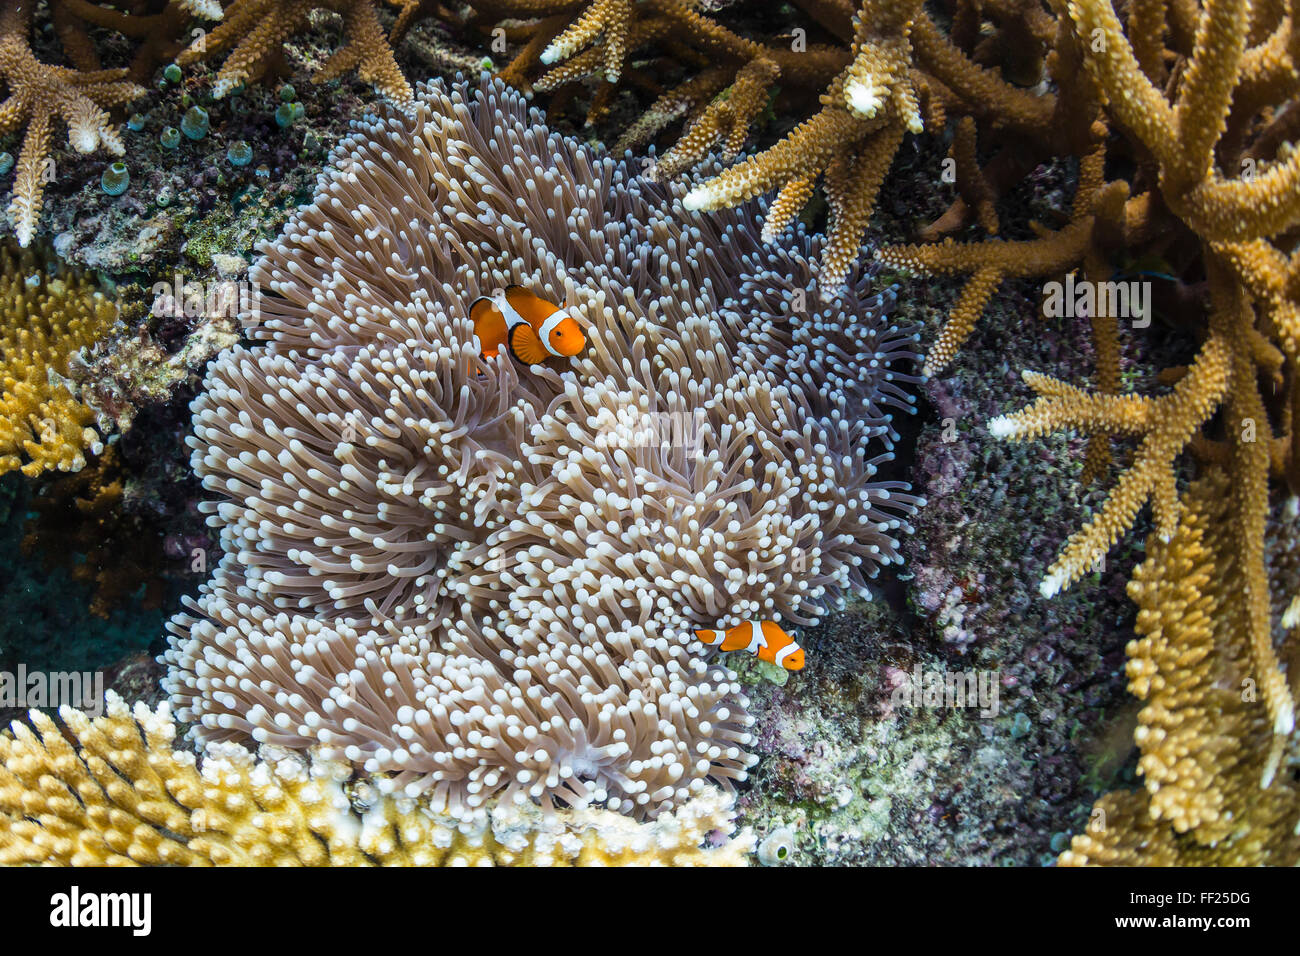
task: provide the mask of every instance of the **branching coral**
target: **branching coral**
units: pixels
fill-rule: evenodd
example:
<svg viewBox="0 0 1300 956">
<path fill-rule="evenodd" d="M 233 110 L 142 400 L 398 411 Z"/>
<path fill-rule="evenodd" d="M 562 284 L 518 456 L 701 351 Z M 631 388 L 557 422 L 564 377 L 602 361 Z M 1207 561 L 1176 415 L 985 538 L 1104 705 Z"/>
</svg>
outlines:
<svg viewBox="0 0 1300 956">
<path fill-rule="evenodd" d="M 1169 396 L 1158 398 L 1093 394 L 1039 374 L 1025 372 L 1025 380 L 1042 397 L 1019 413 L 995 419 L 988 424 L 993 437 L 1021 439 L 1036 437 L 1053 429 L 1070 428 L 1139 437 L 1143 440 L 1132 466 L 1128 468 L 1100 512 L 1069 540 L 1056 562 L 1048 570 L 1040 589 L 1049 598 L 1090 571 L 1130 526 L 1147 499 L 1152 502 L 1158 533 L 1166 541 L 1172 536 L 1180 514 L 1173 461 L 1224 397 L 1229 373 L 1228 348 L 1223 338 L 1213 338 Z"/>
<path fill-rule="evenodd" d="M 92 717 L 68 707 L 60 711 L 62 726 L 38 710 L 31 713 L 32 728 L 16 721 L 10 734 L 0 733 L 0 864 L 127 865 L 131 864 L 304 866 L 611 865 L 745 865 L 754 840 L 749 831 L 735 832 L 727 800 L 716 790 L 705 791 L 677 811 L 641 825 L 607 811 L 576 810 L 544 815 L 536 808 L 501 805 L 478 828 L 432 814 L 416 802 L 383 796 L 366 780 L 353 780 L 348 766 L 265 746 L 258 756 L 234 744 L 216 748 L 198 762 L 192 753 L 172 748 L 177 729 L 165 703 L 156 712 L 137 702 L 133 712 L 110 690 L 104 716 Z"/>
<path fill-rule="evenodd" d="M 1130 690 L 1145 701 L 1136 735 L 1147 792 L 1109 794 L 1098 801 L 1087 828 L 1061 857 L 1061 864 L 1254 865 L 1294 865 L 1300 858 L 1300 793 L 1294 776 L 1295 751 L 1274 734 L 1274 722 L 1257 690 L 1268 675 L 1259 673 L 1248 640 L 1249 568 L 1240 562 L 1231 521 L 1231 484 L 1225 472 L 1214 469 L 1186 492 L 1187 514 L 1170 540 L 1151 535 L 1147 560 L 1138 568 L 1128 590 L 1139 608 L 1136 639 L 1128 645 Z M 1281 628 L 1284 640 L 1294 643 L 1294 635 Z"/>
<path fill-rule="evenodd" d="M 823 251 L 822 296 L 834 296 L 855 261 L 879 188 L 905 132 L 921 132 L 927 117 L 935 132 L 951 117 L 962 117 L 960 185 L 984 223 L 997 222 L 991 205 L 998 191 L 1023 174 L 1028 157 L 1050 155 L 1048 145 L 1087 140 L 1091 111 L 1068 109 L 1056 97 L 1022 91 L 979 62 L 1000 55 L 1016 61 L 1018 74 L 1036 83 L 1054 36 L 1053 21 L 1035 4 L 995 4 L 982 10 L 994 28 L 976 45 L 972 28 L 980 25 L 981 13 L 973 4 L 958 5 L 959 34 L 972 34 L 965 50 L 942 33 L 916 0 L 874 0 L 800 3 L 820 30 L 843 42 L 843 46 L 806 44 L 807 29 L 800 28 L 794 43 L 762 42 L 741 37 L 684 3 L 667 0 L 585 4 L 574 21 L 554 27 L 575 5 L 505 2 L 500 10 L 523 17 L 551 13 L 551 39 L 539 59 L 552 67 L 533 84 L 542 91 L 598 74 L 610 82 L 626 78 L 628 50 L 654 45 L 667 49 L 692 75 L 660 96 L 619 145 L 639 146 L 674 120 L 686 120 L 687 131 L 656 167 L 656 175 L 672 175 L 699 162 L 721 141 L 727 159 L 735 156 L 774 88 L 820 90 L 820 110 L 776 144 L 701 184 L 687 198 L 691 208 L 718 209 L 779 189 L 764 234 L 774 242 L 803 209 L 820 177 L 831 209 L 829 239 Z M 989 175 L 974 166 L 974 121 L 1008 132 L 1016 142 L 1000 151 L 989 164 Z M 515 83 L 528 74 L 532 43 L 505 72 Z M 1068 55 L 1053 57 L 1059 75 L 1073 74 L 1078 60 Z"/>
<path fill-rule="evenodd" d="M 367 121 L 340 147 L 312 205 L 303 207 L 250 273 L 267 293 L 249 331 L 260 346 L 230 349 L 209 371 L 206 391 L 195 403 L 194 467 L 217 500 L 205 505 L 226 553 L 197 604 L 173 621 L 167 691 L 204 742 L 250 738 L 299 749 L 319 743 L 325 755 L 389 777 L 382 786 L 430 798 L 440 811 L 481 819 L 489 800 L 596 803 L 645 817 L 682 805 L 713 779 L 727 786 L 746 775 L 749 719 L 733 673 L 707 661 L 691 630 L 761 616 L 809 623 L 893 561 L 917 499 L 875 474 L 895 439 L 892 414 L 913 409 L 904 389 L 916 333 L 891 328 L 882 316 L 894 293 L 871 293 L 869 272 L 855 276 L 848 302 L 820 309 L 811 264 L 819 243 L 796 231 L 789 252 L 765 249 L 755 221 L 761 205 L 705 218 L 682 208 L 683 187 L 647 182 L 639 168 L 551 133 L 519 95 L 488 81 L 480 88 L 425 88 L 413 111 Z M 515 282 L 565 304 L 587 328 L 588 347 L 565 368 L 482 360 L 466 311 L 476 296 Z"/>
<path fill-rule="evenodd" d="M 1 249 L 0 254 L 0 473 L 20 469 L 31 477 L 45 470 L 76 471 L 85 466 L 85 453 L 97 454 L 101 449 L 100 437 L 93 428 L 95 413 L 76 397 L 67 378 L 69 357 L 104 334 L 116 320 L 117 308 L 88 279 L 68 269 L 53 271 L 32 252 Z"/>
<path fill-rule="evenodd" d="M 1182 80 L 1170 98 L 1146 75 L 1163 71 L 1163 15 L 1130 23 L 1131 43 L 1107 0 L 1079 0 L 1062 17 L 1107 119 L 1126 134 L 1122 146 L 1156 174 L 1136 192 L 1124 181 L 1103 183 L 1100 146 L 1083 157 L 1071 223 L 1035 242 L 900 247 L 879 252 L 883 261 L 931 272 L 969 272 L 971 278 L 926 364 L 932 374 L 948 362 L 970 331 L 996 284 L 1008 275 L 1046 276 L 1081 269 L 1082 285 L 1102 291 L 1119 285 L 1113 263 L 1124 251 L 1151 247 L 1199 266 L 1209 284 L 1209 333 L 1171 395 L 1157 399 L 1118 395 L 1118 317 L 1149 325 L 1151 316 L 1122 315 L 1100 295 L 1082 313 L 1092 318 L 1100 365 L 1096 393 L 1086 393 L 1038 375 L 1026 379 L 1042 396 L 1031 408 L 989 423 L 997 437 L 1030 437 L 1052 428 L 1081 428 L 1091 433 L 1090 466 L 1105 461 L 1103 443 L 1112 435 L 1140 436 L 1142 444 L 1102 511 L 1071 538 L 1042 583 L 1047 596 L 1081 577 L 1130 526 L 1149 497 L 1160 538 L 1170 540 L 1181 515 L 1175 477 L 1179 457 L 1189 446 L 1230 468 L 1234 481 L 1232 516 L 1249 595 L 1248 638 L 1267 708 L 1280 737 L 1294 730 L 1294 705 L 1270 643 L 1263 547 L 1269 468 L 1293 482 L 1290 396 L 1269 408 L 1258 386 L 1261 380 L 1293 390 L 1297 352 L 1294 325 L 1300 290 L 1289 287 L 1295 228 L 1300 222 L 1295 176 L 1300 175 L 1300 156 L 1285 149 L 1256 156 L 1268 126 L 1255 138 L 1246 134 L 1252 115 L 1283 107 L 1300 89 L 1291 54 L 1298 33 L 1290 4 L 1263 11 L 1251 28 L 1265 39 L 1248 47 L 1249 6 L 1242 2 L 1209 2 L 1198 12 L 1196 32 Z"/>
<path fill-rule="evenodd" d="M 45 185 L 54 177 L 49 156 L 54 121 L 59 118 L 67 125 L 69 142 L 78 152 L 87 153 L 101 146 L 110 154 L 120 156 L 124 152 L 120 137 L 106 110 L 126 103 L 143 93 L 141 88 L 126 80 L 126 69 L 85 72 L 41 63 L 32 54 L 27 37 L 33 3 L 7 4 L 0 16 L 0 74 L 7 87 L 7 97 L 0 105 L 0 134 L 16 131 L 25 124 L 26 130 L 16 169 L 13 193 L 8 212 L 21 246 L 30 244 L 40 212 Z"/>
<path fill-rule="evenodd" d="M 919 132 L 922 128 L 918 95 L 911 70 L 910 28 L 919 6 L 916 2 L 883 3 L 867 0 L 855 17 L 852 60 L 822 97 L 823 109 L 776 146 L 745 161 L 695 188 L 686 198 L 687 208 L 708 210 L 731 206 L 779 187 L 780 191 L 765 227 L 764 237 L 774 241 L 801 211 L 818 176 L 825 173 L 825 193 L 831 209 L 830 238 L 822 254 L 821 291 L 827 297 L 836 294 L 855 261 L 878 191 L 905 131 Z M 686 139 L 670 155 L 698 161 L 712 142 Z M 707 127 L 707 116 L 696 129 Z"/>
<path fill-rule="evenodd" d="M 50 12 L 52 23 L 69 62 L 79 70 L 93 73 L 101 69 L 100 59 L 89 28 L 107 29 L 136 41 L 136 49 L 128 70 L 129 77 L 138 82 L 146 82 L 159 63 L 170 61 L 184 48 L 185 27 L 195 19 L 216 20 L 223 16 L 219 0 L 139 0 L 124 10 L 87 0 L 50 0 Z M 202 37 L 202 28 L 193 28 Z"/>
<path fill-rule="evenodd" d="M 1237 727 L 1231 709 L 1214 706 L 1196 718 L 1195 733 L 1240 744 L 1206 747 L 1200 771 L 1183 780 L 1177 753 L 1144 757 L 1152 793 L 1151 818 L 1173 819 L 1177 829 L 1198 828 L 1200 842 L 1224 852 L 1204 859 L 1248 859 L 1294 799 L 1286 781 L 1267 788 L 1294 731 L 1294 697 L 1275 651 L 1265 550 L 1270 474 L 1298 486 L 1294 433 L 1297 303 L 1295 230 L 1300 224 L 1300 158 L 1277 131 L 1300 87 L 1294 59 L 1300 34 L 1294 2 L 1254 9 L 1240 0 L 1215 0 L 1182 12 L 1183 27 L 1165 21 L 1176 12 L 1157 5 L 1131 6 L 1125 30 L 1108 0 L 1077 0 L 1057 10 L 1062 35 L 1056 53 L 1074 50 L 1089 85 L 1063 84 L 1061 98 L 1100 104 L 1100 118 L 1123 135 L 1104 144 L 1105 152 L 1133 161 L 1144 171 L 1131 181 L 1103 182 L 1101 136 L 1082 159 L 1071 223 L 1035 242 L 902 247 L 880 251 L 882 260 L 930 272 L 965 272 L 973 275 L 926 364 L 935 373 L 954 356 L 999 280 L 1010 275 L 1045 276 L 1079 270 L 1080 284 L 1097 296 L 1077 314 L 1092 323 L 1099 365 L 1094 393 L 1030 372 L 1025 379 L 1041 396 L 1031 407 L 989 423 L 995 437 L 1026 438 L 1057 428 L 1078 428 L 1091 434 L 1087 477 L 1100 474 L 1110 436 L 1136 436 L 1141 444 L 1101 511 L 1069 540 L 1041 586 L 1049 596 L 1080 577 L 1132 524 L 1146 499 L 1152 502 L 1159 548 L 1193 549 L 1177 487 L 1179 461 L 1187 449 L 1230 476 L 1224 499 L 1198 517 L 1213 542 L 1208 588 L 1233 588 L 1208 617 L 1233 622 L 1234 634 L 1210 639 L 1203 619 L 1186 611 L 1178 596 L 1193 568 L 1180 556 L 1145 573 L 1169 578 L 1157 592 L 1171 605 L 1157 610 L 1137 578 L 1135 596 L 1148 615 L 1165 614 L 1198 649 L 1160 662 L 1166 682 L 1203 680 L 1206 671 L 1248 673 L 1263 708 L 1252 708 L 1251 728 Z M 1119 319 L 1132 318 L 1136 329 L 1150 325 L 1151 315 L 1122 314 L 1102 294 L 1120 285 L 1118 264 L 1141 251 L 1180 263 L 1174 282 L 1204 283 L 1208 306 L 1184 295 L 1171 318 L 1194 329 L 1201 341 L 1191 366 L 1167 371 L 1174 392 L 1159 399 L 1118 394 Z M 1127 845 L 1125 860 L 1171 861 L 1172 848 L 1154 837 L 1132 798 L 1117 797 L 1102 810 L 1117 811 L 1133 828 L 1107 837 L 1108 852 Z M 1235 804 L 1232 831 L 1214 829 L 1220 806 Z M 1166 63 L 1181 57 L 1179 83 L 1169 82 Z M 1246 774 L 1236 764 L 1246 760 L 1266 761 Z M 1262 726 L 1273 736 L 1255 741 Z M 1152 721 L 1166 710 L 1152 706 Z"/>
<path fill-rule="evenodd" d="M 321 83 L 355 69 L 362 80 L 373 85 L 379 92 L 401 104 L 410 103 L 412 91 L 395 60 L 372 0 L 237 0 L 226 9 L 224 19 L 209 33 L 199 38 L 176 59 L 183 66 L 215 54 L 227 54 L 214 84 L 214 94 L 221 98 L 243 83 L 258 80 L 275 69 L 283 56 L 282 45 L 290 37 L 306 28 L 311 11 L 324 8 L 342 16 L 346 41 L 313 76 L 313 82 Z"/>
</svg>

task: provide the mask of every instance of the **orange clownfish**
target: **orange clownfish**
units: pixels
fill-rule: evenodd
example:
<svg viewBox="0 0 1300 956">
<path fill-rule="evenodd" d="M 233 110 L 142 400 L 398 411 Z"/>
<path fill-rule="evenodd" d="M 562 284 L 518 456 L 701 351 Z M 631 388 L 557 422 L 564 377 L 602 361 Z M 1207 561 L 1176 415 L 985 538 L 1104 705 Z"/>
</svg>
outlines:
<svg viewBox="0 0 1300 956">
<path fill-rule="evenodd" d="M 537 296 L 520 285 L 510 285 L 497 297 L 481 296 L 470 305 L 470 316 L 484 356 L 493 359 L 504 345 L 518 361 L 529 365 L 538 364 L 551 357 L 570 357 L 581 351 L 586 345 L 586 337 L 577 321 L 565 309 Z"/>
<path fill-rule="evenodd" d="M 695 630 L 696 637 L 704 643 L 713 646 L 719 646 L 722 651 L 745 650 L 755 654 L 759 659 L 779 665 L 791 671 L 797 671 L 803 668 L 805 663 L 804 651 L 792 637 L 773 621 L 747 621 L 724 632 L 720 630 Z"/>
</svg>

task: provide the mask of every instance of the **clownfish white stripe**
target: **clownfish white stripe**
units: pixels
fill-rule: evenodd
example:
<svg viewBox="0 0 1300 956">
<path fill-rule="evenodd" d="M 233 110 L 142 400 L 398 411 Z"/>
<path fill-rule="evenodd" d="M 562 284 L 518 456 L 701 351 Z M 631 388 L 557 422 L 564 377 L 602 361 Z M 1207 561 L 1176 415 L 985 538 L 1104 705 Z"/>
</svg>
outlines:
<svg viewBox="0 0 1300 956">
<path fill-rule="evenodd" d="M 558 356 L 561 354 L 551 344 L 551 335 L 560 323 L 569 317 L 567 310 L 560 308 L 546 319 L 538 333 L 539 337 L 546 348 L 551 354 Z"/>
<path fill-rule="evenodd" d="M 762 628 L 762 623 L 758 621 L 750 621 L 749 625 L 751 629 L 751 634 L 749 644 L 745 649 L 747 652 L 756 654 L 762 649 L 766 647 L 767 643 L 763 635 Z"/>
<path fill-rule="evenodd" d="M 791 643 L 778 651 L 775 657 L 775 664 L 783 666 L 787 657 L 793 654 L 800 649 L 798 644 Z"/>
<path fill-rule="evenodd" d="M 526 324 L 526 320 L 519 313 L 509 302 L 504 295 L 499 295 L 492 299 L 493 304 L 499 309 L 506 323 L 508 329 L 513 328 L 520 324 Z"/>
</svg>

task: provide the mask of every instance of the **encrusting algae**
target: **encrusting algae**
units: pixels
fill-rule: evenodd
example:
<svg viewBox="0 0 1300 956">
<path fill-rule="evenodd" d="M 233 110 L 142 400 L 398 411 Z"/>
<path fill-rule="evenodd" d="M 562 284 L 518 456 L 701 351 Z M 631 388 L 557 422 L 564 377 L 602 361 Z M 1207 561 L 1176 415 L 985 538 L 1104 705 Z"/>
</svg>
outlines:
<svg viewBox="0 0 1300 956">
<path fill-rule="evenodd" d="M 736 833 L 728 799 L 715 789 L 702 792 L 685 805 L 651 823 L 639 824 L 610 811 L 574 810 L 545 814 L 531 805 L 502 803 L 494 807 L 483 824 L 475 827 L 431 813 L 416 801 L 385 796 L 370 782 L 352 779 L 350 767 L 268 746 L 255 755 L 238 745 L 223 745 L 202 758 L 172 747 L 177 728 L 165 703 L 153 712 L 140 702 L 132 709 L 110 690 L 104 715 L 95 717 L 65 706 L 58 722 L 38 711 L 31 712 L 31 727 L 15 721 L 11 735 L 0 733 L 0 864 L 129 865 L 139 864 L 296 866 L 637 865 L 745 865 L 755 842 L 747 829 Z"/>
<path fill-rule="evenodd" d="M 78 398 L 68 377 L 70 356 L 104 336 L 118 318 L 116 304 L 99 292 L 88 278 L 66 267 L 51 271 L 51 265 L 32 252 L 0 249 L 0 474 L 17 469 L 32 477 L 46 470 L 78 471 L 86 464 L 86 454 L 97 454 L 102 448 L 101 436 L 92 426 L 96 420 L 95 412 Z"/>
</svg>

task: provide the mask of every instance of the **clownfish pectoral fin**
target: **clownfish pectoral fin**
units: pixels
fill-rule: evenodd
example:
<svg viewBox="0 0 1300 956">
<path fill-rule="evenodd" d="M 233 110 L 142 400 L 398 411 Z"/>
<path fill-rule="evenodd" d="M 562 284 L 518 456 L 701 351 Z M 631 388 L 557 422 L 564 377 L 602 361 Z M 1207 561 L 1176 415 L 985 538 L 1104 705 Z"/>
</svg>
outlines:
<svg viewBox="0 0 1300 956">
<path fill-rule="evenodd" d="M 520 361 L 530 365 L 538 364 L 544 361 L 549 355 L 536 332 L 529 324 L 519 324 L 510 330 L 509 337 L 509 344 L 512 354 Z"/>
<path fill-rule="evenodd" d="M 481 349 L 485 357 L 495 357 L 501 346 L 508 340 L 505 320 L 492 297 L 481 296 L 471 303 L 469 313 Z"/>
</svg>

